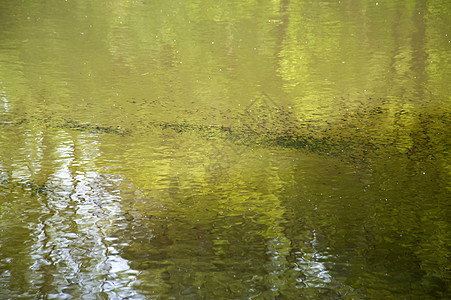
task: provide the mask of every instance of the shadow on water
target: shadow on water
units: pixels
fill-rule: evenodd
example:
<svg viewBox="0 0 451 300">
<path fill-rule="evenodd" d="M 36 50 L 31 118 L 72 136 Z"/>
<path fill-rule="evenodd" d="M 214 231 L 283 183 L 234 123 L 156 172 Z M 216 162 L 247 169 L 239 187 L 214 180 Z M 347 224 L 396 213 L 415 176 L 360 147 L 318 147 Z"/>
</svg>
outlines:
<svg viewBox="0 0 451 300">
<path fill-rule="evenodd" d="M 155 130 L 170 131 L 181 134 L 192 133 L 206 140 L 221 140 L 249 147 L 257 147 L 291 149 L 310 152 L 321 155 L 345 156 L 349 159 L 362 158 L 366 154 L 384 152 L 389 156 L 389 151 L 405 153 L 415 153 L 418 145 L 402 145 L 405 139 L 413 140 L 413 135 L 422 135 L 425 141 L 430 141 L 432 136 L 434 139 L 448 137 L 448 132 L 438 132 L 449 124 L 450 115 L 446 112 L 430 114 L 424 112 L 416 113 L 401 110 L 393 112 L 383 106 L 392 101 L 388 99 L 369 99 L 370 103 L 365 109 L 349 111 L 344 109 L 327 121 L 310 120 L 296 114 L 290 107 L 286 108 L 279 106 L 267 93 L 263 93 L 233 116 L 226 126 L 221 124 L 196 124 L 184 122 L 150 121 L 146 118 L 140 121 L 140 126 L 136 127 L 120 124 L 106 125 L 67 119 L 43 118 L 32 118 L 1 122 L 0 126 L 4 127 L 38 123 L 47 128 L 78 131 L 93 134 L 110 134 L 120 136 L 144 136 L 150 134 L 154 134 Z M 408 121 L 415 120 L 417 133 L 413 133 L 408 137 L 403 135 L 404 128 L 403 119 Z M 389 130 L 383 127 L 388 119 L 393 125 Z M 412 144 L 412 140 L 407 143 Z"/>
</svg>

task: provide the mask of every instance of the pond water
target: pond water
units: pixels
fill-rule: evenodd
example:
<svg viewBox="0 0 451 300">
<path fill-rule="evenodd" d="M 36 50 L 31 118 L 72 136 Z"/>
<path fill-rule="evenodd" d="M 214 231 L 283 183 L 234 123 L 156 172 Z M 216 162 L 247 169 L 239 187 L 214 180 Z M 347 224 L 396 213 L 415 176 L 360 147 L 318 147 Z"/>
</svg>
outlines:
<svg viewBox="0 0 451 300">
<path fill-rule="evenodd" d="M 444 299 L 450 296 L 450 175 L 451 7 L 448 1 L 377 1 L 201 0 L 171 1 L 4 0 L 0 2 L 0 298 L 71 299 Z"/>
</svg>

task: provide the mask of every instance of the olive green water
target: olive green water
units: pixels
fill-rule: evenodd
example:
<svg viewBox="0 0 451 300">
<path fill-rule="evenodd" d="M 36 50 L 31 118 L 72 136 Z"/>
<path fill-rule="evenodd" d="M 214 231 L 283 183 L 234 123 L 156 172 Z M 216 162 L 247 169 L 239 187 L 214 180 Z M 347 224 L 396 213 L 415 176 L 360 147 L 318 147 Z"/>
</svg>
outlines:
<svg viewBox="0 0 451 300">
<path fill-rule="evenodd" d="M 448 1 L 288 1 L 195 1 L 91 1 L 83 0 L 17 1 L 1 0 L 0 5 L 0 298 L 5 299 L 350 299 L 445 299 L 450 296 L 450 202 L 451 6 Z"/>
</svg>

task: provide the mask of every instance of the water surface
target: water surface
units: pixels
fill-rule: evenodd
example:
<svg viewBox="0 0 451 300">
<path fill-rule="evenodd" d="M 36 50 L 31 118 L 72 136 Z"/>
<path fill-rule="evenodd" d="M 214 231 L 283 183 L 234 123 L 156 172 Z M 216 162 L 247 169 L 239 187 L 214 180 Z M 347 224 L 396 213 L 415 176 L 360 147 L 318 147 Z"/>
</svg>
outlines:
<svg viewBox="0 0 451 300">
<path fill-rule="evenodd" d="M 450 293 L 450 102 L 450 4 L 446 1 L 120 1 L 23 1 L 0 2 L 0 294 L 1 298 L 200 299 L 445 299 Z"/>
</svg>

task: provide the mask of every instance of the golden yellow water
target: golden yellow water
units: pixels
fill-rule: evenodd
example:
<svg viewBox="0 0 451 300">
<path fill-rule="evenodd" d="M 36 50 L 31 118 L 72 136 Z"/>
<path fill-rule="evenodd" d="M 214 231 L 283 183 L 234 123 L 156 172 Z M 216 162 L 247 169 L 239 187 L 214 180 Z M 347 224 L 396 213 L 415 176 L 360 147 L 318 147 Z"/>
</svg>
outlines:
<svg viewBox="0 0 451 300">
<path fill-rule="evenodd" d="M 445 299 L 450 294 L 450 159 L 451 5 L 446 1 L 235 1 L 89 1 L 81 0 L 19 1 L 0 1 L 0 298 L 205 299 Z"/>
</svg>

